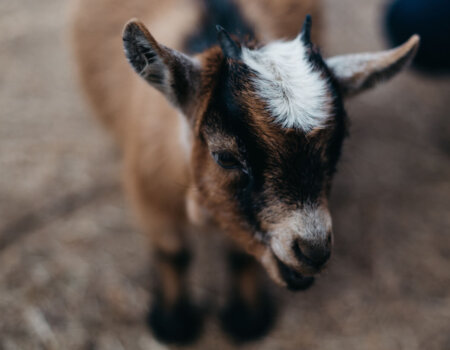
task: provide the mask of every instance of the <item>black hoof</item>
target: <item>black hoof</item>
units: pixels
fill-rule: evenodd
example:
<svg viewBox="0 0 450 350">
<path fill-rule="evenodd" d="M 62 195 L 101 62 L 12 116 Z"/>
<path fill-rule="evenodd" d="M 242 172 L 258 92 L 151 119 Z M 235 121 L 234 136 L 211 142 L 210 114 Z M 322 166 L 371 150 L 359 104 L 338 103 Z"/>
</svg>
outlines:
<svg viewBox="0 0 450 350">
<path fill-rule="evenodd" d="M 181 300 L 169 309 L 164 306 L 163 303 L 156 301 L 148 315 L 147 321 L 149 326 L 152 330 L 155 338 L 162 342 L 182 345 L 186 345 L 192 343 L 197 339 L 201 332 L 203 324 L 203 313 L 200 308 L 197 307 L 187 300 Z"/>
<path fill-rule="evenodd" d="M 256 307 L 247 304 L 238 296 L 233 297 L 228 304 L 222 311 L 220 315 L 220 319 L 223 329 L 231 336 L 233 340 L 239 343 L 256 340 L 266 335 L 273 326 L 275 319 L 275 308 L 270 298 L 266 295 L 259 300 L 261 300 Z"/>
</svg>

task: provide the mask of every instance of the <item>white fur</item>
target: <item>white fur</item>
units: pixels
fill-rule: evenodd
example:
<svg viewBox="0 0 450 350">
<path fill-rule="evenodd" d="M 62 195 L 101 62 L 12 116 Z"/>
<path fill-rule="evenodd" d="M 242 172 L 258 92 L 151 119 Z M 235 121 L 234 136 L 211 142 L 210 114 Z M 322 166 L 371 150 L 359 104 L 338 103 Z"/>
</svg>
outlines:
<svg viewBox="0 0 450 350">
<path fill-rule="evenodd" d="M 292 266 L 298 266 L 300 261 L 295 257 L 291 247 L 296 240 L 300 239 L 312 245 L 320 246 L 327 243 L 328 235 L 332 228 L 332 220 L 328 209 L 324 207 L 312 208 L 306 207 L 306 208 L 290 212 L 285 218 L 271 228 L 270 232 L 271 248 L 277 257 L 286 263 Z"/>
<path fill-rule="evenodd" d="M 329 116 L 329 98 L 327 94 L 327 82 L 321 77 L 319 72 L 314 71 L 312 66 L 308 60 L 306 50 L 298 36 L 294 40 L 286 42 L 280 41 L 271 43 L 258 50 L 243 49 L 243 61 L 257 73 L 254 83 L 258 94 L 266 101 L 276 122 L 286 128 L 296 128 L 308 132 L 313 129 L 325 126 Z"/>
<path fill-rule="evenodd" d="M 180 112 L 178 113 L 179 127 L 179 137 L 180 145 L 182 148 L 185 154 L 185 158 L 186 160 L 190 159 L 192 146 L 192 132 L 187 120 L 186 116 Z"/>
</svg>

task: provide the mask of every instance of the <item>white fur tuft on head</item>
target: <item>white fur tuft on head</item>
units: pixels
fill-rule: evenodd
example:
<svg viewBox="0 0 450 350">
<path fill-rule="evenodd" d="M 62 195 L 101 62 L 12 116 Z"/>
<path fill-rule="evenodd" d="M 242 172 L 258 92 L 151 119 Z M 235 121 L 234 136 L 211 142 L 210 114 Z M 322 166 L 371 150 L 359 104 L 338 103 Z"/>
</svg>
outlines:
<svg viewBox="0 0 450 350">
<path fill-rule="evenodd" d="M 294 128 L 309 132 L 314 129 L 324 127 L 330 116 L 330 98 L 327 88 L 327 81 L 321 77 L 320 72 L 315 71 L 308 58 L 308 54 L 300 36 L 291 41 L 277 41 L 269 44 L 257 50 L 251 50 L 243 47 L 242 56 L 243 62 L 256 72 L 256 76 L 253 81 L 256 90 L 259 96 L 267 101 L 271 113 L 277 123 L 286 128 Z"/>
</svg>

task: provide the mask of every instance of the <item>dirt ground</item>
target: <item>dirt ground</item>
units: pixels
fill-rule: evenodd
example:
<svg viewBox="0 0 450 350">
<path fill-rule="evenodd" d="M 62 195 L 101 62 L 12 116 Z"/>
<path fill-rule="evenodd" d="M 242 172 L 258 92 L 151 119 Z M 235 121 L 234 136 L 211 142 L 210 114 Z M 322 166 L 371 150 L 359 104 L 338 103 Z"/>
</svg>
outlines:
<svg viewBox="0 0 450 350">
<path fill-rule="evenodd" d="M 151 272 L 145 240 L 135 228 L 120 189 L 120 166 L 114 145 L 90 114 L 77 88 L 67 35 L 66 2 L 55 0 L 3 0 L 0 6 L 0 349 L 167 349 L 153 340 L 144 323 L 146 308 L 151 298 Z M 280 307 L 276 328 L 264 340 L 243 347 L 247 349 L 379 349 L 437 350 L 450 349 L 450 138 L 449 117 L 450 77 L 429 77 L 409 70 L 382 87 L 348 102 L 347 106 L 352 122 L 350 139 L 345 144 L 344 155 L 332 194 L 332 209 L 335 231 L 335 250 L 330 266 L 312 289 L 296 295 L 270 285 Z M 327 27 L 323 50 L 326 55 L 386 48 L 380 25 L 384 0 L 326 0 L 325 18 Z M 235 347 L 223 334 L 214 315 L 224 300 L 224 268 L 214 257 L 220 254 L 216 237 L 210 243 L 201 236 L 197 242 L 200 252 L 195 266 L 191 284 L 196 296 L 211 303 L 204 336 L 191 349 L 231 349 Z"/>
</svg>

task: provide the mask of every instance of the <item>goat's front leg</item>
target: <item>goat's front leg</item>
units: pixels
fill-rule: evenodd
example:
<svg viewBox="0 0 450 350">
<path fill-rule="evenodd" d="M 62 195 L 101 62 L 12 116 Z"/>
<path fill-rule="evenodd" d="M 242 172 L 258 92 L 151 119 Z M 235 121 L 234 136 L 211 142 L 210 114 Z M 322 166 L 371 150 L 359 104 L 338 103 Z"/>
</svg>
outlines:
<svg viewBox="0 0 450 350">
<path fill-rule="evenodd" d="M 220 316 L 223 328 L 236 342 L 243 342 L 255 340 L 265 335 L 273 325 L 275 317 L 275 309 L 269 294 L 262 284 L 259 272 L 259 267 L 254 258 L 249 255 L 235 249 L 231 249 L 228 255 L 228 261 L 232 277 L 230 295 L 227 303 Z"/>
<path fill-rule="evenodd" d="M 190 299 L 186 280 L 188 267 L 191 259 L 191 255 L 181 237 L 175 236 L 180 240 L 177 245 L 177 249 L 168 249 L 157 241 L 153 243 L 156 272 L 155 278 L 156 282 L 155 299 L 148 315 L 148 322 L 156 338 L 164 342 L 169 343 L 185 344 L 194 341 L 200 333 L 202 326 L 202 311 L 192 303 Z"/>
</svg>

